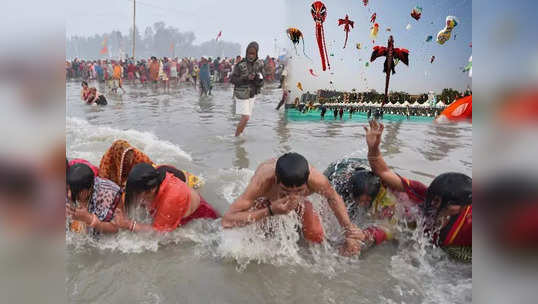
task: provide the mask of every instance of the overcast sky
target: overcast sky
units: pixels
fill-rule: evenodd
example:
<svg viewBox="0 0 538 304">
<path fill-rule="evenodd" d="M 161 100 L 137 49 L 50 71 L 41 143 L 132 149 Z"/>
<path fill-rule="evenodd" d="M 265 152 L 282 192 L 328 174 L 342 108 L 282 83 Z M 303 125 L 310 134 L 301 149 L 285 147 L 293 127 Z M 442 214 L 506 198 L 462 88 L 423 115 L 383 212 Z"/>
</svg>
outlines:
<svg viewBox="0 0 538 304">
<path fill-rule="evenodd" d="M 260 44 L 260 54 L 269 54 L 275 57 L 275 37 L 280 45 L 286 46 L 285 23 L 285 0 L 279 0 L 264 1 L 258 0 L 233 0 L 227 1 L 213 0 L 180 1 L 176 0 L 137 0 L 136 19 L 136 24 L 142 34 L 145 28 L 159 21 L 165 22 L 167 26 L 173 26 L 182 31 L 193 31 L 196 37 L 195 45 L 216 38 L 218 32 L 222 30 L 222 40 L 240 43 L 243 49 L 250 42 L 256 39 Z M 125 34 L 132 26 L 133 0 L 93 0 L 83 5 L 74 1 L 69 3 L 67 8 L 66 35 L 89 35 L 119 30 Z M 268 12 L 272 12 L 269 16 Z"/>
<path fill-rule="evenodd" d="M 215 38 L 218 32 L 222 29 L 222 40 L 241 43 L 243 49 L 251 40 L 260 42 L 260 56 L 267 54 L 275 56 L 286 48 L 291 50 L 293 65 L 291 75 L 293 87 L 300 80 L 304 89 L 313 91 L 319 88 L 331 88 L 328 81 L 333 81 L 334 88 L 348 90 L 355 88 L 360 91 L 373 88 L 380 92 L 384 90 L 383 57 L 366 68 L 365 63 L 369 58 L 374 45 L 385 45 L 389 34 L 395 37 L 395 46 L 410 49 L 410 66 L 399 64 L 390 84 L 391 90 L 402 90 L 414 93 L 432 90 L 440 92 L 445 86 L 463 90 L 471 83 L 471 78 L 461 72 L 472 52 L 469 45 L 472 41 L 472 0 L 438 0 L 434 1 L 418 0 L 370 0 L 366 8 L 361 0 L 324 1 L 327 7 L 327 19 L 324 25 L 327 45 L 330 54 L 331 71 L 322 72 L 319 52 L 315 39 L 314 24 L 310 11 L 311 0 L 230 0 L 226 1 L 218 0 L 177 1 L 170 0 L 137 0 L 137 27 L 142 31 L 154 22 L 162 21 L 183 31 L 193 31 L 196 36 L 196 44 Z M 66 10 L 66 35 L 89 35 L 119 30 L 125 34 L 132 25 L 133 0 L 94 0 L 83 5 L 76 1 L 68 2 Z M 306 51 L 313 61 L 307 60 L 302 55 L 302 45 L 298 46 L 300 56 L 296 57 L 291 43 L 284 32 L 289 27 L 298 27 L 305 36 Z M 451 40 L 441 46 L 435 42 L 436 34 L 444 27 L 446 15 L 454 15 L 460 21 Z M 355 23 L 355 28 L 351 30 L 346 49 L 342 49 L 345 36 L 343 28 L 337 26 L 337 18 L 343 18 L 347 13 Z M 373 45 L 370 35 L 370 14 L 377 12 L 377 21 L 380 26 L 378 37 Z M 422 18 L 416 22 L 410 15 L 411 9 L 417 4 L 423 8 Z M 307 72 L 311 68 L 317 72 L 318 78 L 313 77 Z M 427 35 L 433 35 L 434 41 L 425 43 Z M 364 47 L 359 51 L 354 47 L 358 41 Z M 432 65 L 429 61 L 432 55 L 437 57 Z M 386 31 L 387 27 L 392 28 L 390 33 Z M 409 22 L 411 29 L 405 30 Z"/>
</svg>

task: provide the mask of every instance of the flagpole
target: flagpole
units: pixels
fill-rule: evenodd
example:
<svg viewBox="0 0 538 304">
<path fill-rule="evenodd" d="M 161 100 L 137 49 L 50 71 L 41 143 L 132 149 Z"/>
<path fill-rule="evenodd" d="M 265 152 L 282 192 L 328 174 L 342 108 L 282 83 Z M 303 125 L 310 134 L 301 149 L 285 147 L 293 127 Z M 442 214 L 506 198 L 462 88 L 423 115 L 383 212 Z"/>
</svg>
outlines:
<svg viewBox="0 0 538 304">
<path fill-rule="evenodd" d="M 133 29 L 132 38 L 133 42 L 132 49 L 132 54 L 133 60 L 135 57 L 135 42 L 136 38 L 135 33 L 135 26 L 136 8 L 136 0 L 133 0 Z"/>
</svg>

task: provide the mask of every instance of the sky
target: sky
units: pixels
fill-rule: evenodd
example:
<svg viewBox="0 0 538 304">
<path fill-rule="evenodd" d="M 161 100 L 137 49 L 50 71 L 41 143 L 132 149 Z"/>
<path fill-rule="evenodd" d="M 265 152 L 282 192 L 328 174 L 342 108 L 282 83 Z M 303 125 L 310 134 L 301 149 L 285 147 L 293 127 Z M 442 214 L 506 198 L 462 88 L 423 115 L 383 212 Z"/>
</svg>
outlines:
<svg viewBox="0 0 538 304">
<path fill-rule="evenodd" d="M 295 86 L 300 81 L 304 90 L 314 91 L 319 88 L 346 90 L 356 89 L 362 91 L 373 89 L 379 92 L 384 92 L 385 74 L 382 73 L 384 58 L 379 58 L 365 68 L 365 62 L 369 60 L 374 45 L 386 46 L 389 35 L 393 35 L 396 47 L 409 49 L 409 67 L 401 63 L 396 66 L 396 75 L 391 75 L 389 90 L 420 93 L 432 90 L 438 93 L 444 88 L 452 88 L 464 91 L 473 80 L 461 71 L 472 54 L 472 49 L 469 45 L 472 41 L 472 0 L 414 0 L 370 0 L 366 8 L 361 0 L 324 1 L 327 11 L 327 16 L 324 26 L 327 47 L 331 64 L 331 70 L 322 71 L 320 55 L 315 38 L 315 25 L 310 12 L 310 6 L 313 1 L 295 0 L 287 2 L 289 27 L 297 27 L 303 32 L 307 53 L 313 60 L 307 60 L 302 54 L 302 45 L 298 45 L 299 56 L 293 59 L 290 81 L 293 86 L 292 95 L 301 94 Z M 435 43 L 437 33 L 444 28 L 445 20 L 448 15 L 456 16 L 459 21 L 450 40 L 443 45 Z M 342 26 L 337 26 L 338 18 L 344 18 L 347 13 L 355 23 L 354 28 L 350 30 L 347 46 L 343 49 L 345 34 Z M 380 27 L 375 45 L 370 37 L 370 17 L 375 11 L 377 15 L 376 21 Z M 417 21 L 410 16 L 411 9 L 418 5 L 423 8 L 422 18 Z M 319 77 L 312 77 L 308 71 L 311 67 Z M 434 37 L 432 42 L 424 42 L 429 34 Z M 432 54 L 436 57 L 433 64 L 429 64 Z M 356 43 L 361 43 L 362 49 L 356 50 Z M 407 24 L 411 24 L 411 30 L 406 29 Z M 386 31 L 387 27 L 391 28 L 390 32 Z"/>
<path fill-rule="evenodd" d="M 305 90 L 314 91 L 319 88 L 350 90 L 354 88 L 360 91 L 374 89 L 380 92 L 384 91 L 383 58 L 379 58 L 367 68 L 363 65 L 369 58 L 374 45 L 387 45 L 388 34 L 394 35 L 395 46 L 410 49 L 410 66 L 399 64 L 396 68 L 396 74 L 391 77 L 390 90 L 419 93 L 431 90 L 438 92 L 447 87 L 464 90 L 473 80 L 461 71 L 473 52 L 469 45 L 472 41 L 472 0 L 370 0 L 368 6 L 364 6 L 362 0 L 326 0 L 327 19 L 324 25 L 328 52 L 335 55 L 330 57 L 331 71 L 321 71 L 320 57 L 315 38 L 314 23 L 310 11 L 311 0 L 231 0 L 227 1 L 215 0 L 180 1 L 166 0 L 137 0 L 136 23 L 141 32 L 148 26 L 158 21 L 163 21 L 168 25 L 176 27 L 181 31 L 191 31 L 195 33 L 197 44 L 214 38 L 221 29 L 223 40 L 241 43 L 243 52 L 249 41 L 256 40 L 260 45 L 260 56 L 276 56 L 288 50 L 293 58 L 290 68 L 290 82 L 293 88 L 299 80 Z M 126 34 L 132 25 L 133 0 L 93 0 L 90 5 L 82 6 L 74 1 L 68 2 L 66 9 L 66 35 L 90 35 L 118 30 Z M 441 46 L 435 42 L 436 35 L 444 27 L 446 15 L 455 15 L 459 21 L 451 40 Z M 304 33 L 306 52 L 312 60 L 307 60 L 302 54 L 302 45 L 298 45 L 299 56 L 295 56 L 295 51 L 285 32 L 288 27 L 297 27 Z M 343 18 L 347 13 L 356 26 L 350 31 L 347 48 L 342 50 L 345 36 L 343 28 L 337 26 L 337 18 Z M 377 12 L 377 21 L 380 26 L 378 37 L 374 44 L 369 36 L 370 30 L 370 14 Z M 415 21 L 410 15 L 411 9 L 417 5 L 423 7 L 422 19 Z M 318 78 L 313 77 L 307 71 L 311 68 L 318 74 Z M 433 35 L 434 41 L 425 43 L 427 35 Z M 359 51 L 354 47 L 358 41 L 364 47 Z M 437 56 L 433 64 L 429 62 L 432 55 Z M 292 89 L 294 95 L 300 94 L 299 89 Z M 411 24 L 411 30 L 406 30 L 407 23 Z M 387 26 L 391 28 L 391 33 L 386 31 Z"/>
<path fill-rule="evenodd" d="M 240 43 L 243 52 L 248 43 L 254 40 L 258 41 L 260 45 L 260 54 L 275 56 L 275 37 L 278 44 L 285 46 L 287 40 L 284 32 L 285 14 L 274 13 L 268 16 L 264 7 L 270 5 L 272 12 L 284 12 L 285 0 L 273 0 L 269 1 L 255 0 L 233 0 L 229 1 L 213 0 L 180 1 L 176 0 L 137 0 L 136 17 L 136 25 L 142 35 L 145 28 L 159 21 L 163 21 L 166 25 L 178 28 L 180 32 L 193 31 L 196 37 L 195 44 L 199 44 L 208 40 L 215 39 L 219 31 L 222 31 L 221 40 Z M 66 10 L 66 36 L 79 35 L 89 35 L 107 33 L 113 30 L 118 30 L 125 34 L 129 33 L 133 20 L 133 0 L 93 0 L 85 5 L 80 5 L 80 2 L 74 1 L 68 2 Z"/>
</svg>

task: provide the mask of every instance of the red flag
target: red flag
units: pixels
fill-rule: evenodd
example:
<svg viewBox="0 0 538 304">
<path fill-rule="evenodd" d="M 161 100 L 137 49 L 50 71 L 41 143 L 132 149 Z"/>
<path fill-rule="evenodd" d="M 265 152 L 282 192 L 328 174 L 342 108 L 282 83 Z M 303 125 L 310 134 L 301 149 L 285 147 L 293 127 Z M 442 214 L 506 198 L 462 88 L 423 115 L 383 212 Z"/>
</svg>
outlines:
<svg viewBox="0 0 538 304">
<path fill-rule="evenodd" d="M 106 54 L 108 53 L 107 42 L 107 37 L 105 37 L 103 43 L 102 42 L 103 47 L 100 52 L 100 54 Z"/>
<path fill-rule="evenodd" d="M 219 32 L 216 38 L 216 41 L 218 41 L 218 40 L 221 36 L 222 35 L 222 31 L 219 31 Z"/>
</svg>

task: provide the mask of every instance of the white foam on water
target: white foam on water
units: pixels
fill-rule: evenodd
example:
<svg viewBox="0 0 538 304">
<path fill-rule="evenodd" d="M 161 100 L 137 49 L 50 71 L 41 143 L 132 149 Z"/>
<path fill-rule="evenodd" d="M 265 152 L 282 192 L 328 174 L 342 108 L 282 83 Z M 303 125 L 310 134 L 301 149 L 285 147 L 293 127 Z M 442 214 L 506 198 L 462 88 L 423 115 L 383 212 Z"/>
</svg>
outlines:
<svg viewBox="0 0 538 304">
<path fill-rule="evenodd" d="M 245 168 L 240 169 L 238 168 L 234 168 L 230 169 L 220 169 L 218 173 L 218 178 L 223 184 L 217 192 L 221 194 L 224 199 L 229 203 L 227 204 L 232 204 L 235 199 L 241 195 L 248 185 L 251 179 L 254 174 L 253 170 Z"/>
<path fill-rule="evenodd" d="M 68 153 L 71 158 L 84 158 L 95 164 L 99 164 L 101 156 L 115 140 L 124 139 L 151 157 L 151 159 L 158 163 L 169 163 L 183 160 L 192 161 L 192 156 L 183 150 L 178 146 L 168 141 L 160 139 L 154 134 L 131 129 L 125 130 L 118 129 L 106 126 L 93 125 L 83 119 L 68 117 L 66 119 L 66 135 L 68 142 Z M 96 151 L 96 146 L 101 148 Z"/>
<path fill-rule="evenodd" d="M 134 234 L 124 231 L 112 236 L 101 236 L 98 241 L 90 237 L 77 235 L 69 232 L 67 238 L 66 243 L 76 251 L 89 247 L 115 252 L 129 253 L 156 252 L 162 246 L 173 244 L 177 245 L 194 244 L 198 255 L 203 256 L 211 256 L 220 260 L 230 260 L 238 264 L 236 268 L 240 271 L 245 270 L 249 264 L 271 264 L 276 266 L 291 265 L 309 269 L 313 272 L 322 273 L 327 276 L 335 274 L 338 268 L 338 252 L 329 240 L 341 238 L 341 231 L 333 226 L 338 226 L 336 219 L 319 197 L 313 196 L 311 200 L 315 209 L 321 215 L 324 228 L 328 241 L 318 244 L 307 244 L 302 235 L 302 223 L 299 217 L 295 212 L 285 215 L 274 216 L 248 226 L 230 229 L 223 229 L 220 220 L 196 220 L 181 228 L 166 234 L 153 233 L 143 234 Z M 228 169 L 219 171 L 219 176 L 224 183 L 220 190 L 223 197 L 230 204 L 239 196 L 246 187 L 254 172 L 248 169 Z"/>
<path fill-rule="evenodd" d="M 397 291 L 405 298 L 407 296 L 413 297 L 419 294 L 423 299 L 422 303 L 463 303 L 472 298 L 472 278 L 466 278 L 461 266 L 450 260 L 446 254 L 439 248 L 432 245 L 425 233 L 420 229 L 410 230 L 402 227 L 400 233 L 402 239 L 397 253 L 391 257 L 391 261 L 389 270 L 389 274 L 401 282 L 404 282 L 408 286 L 402 290 L 401 285 Z M 417 225 L 419 227 L 423 226 L 423 221 L 419 218 Z M 465 266 L 472 267 L 470 264 Z"/>
</svg>

